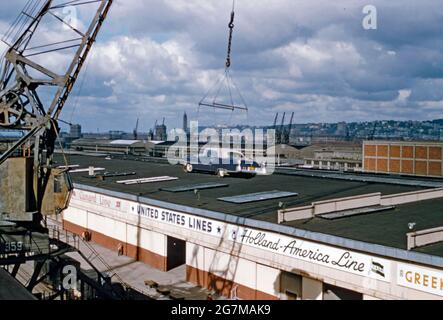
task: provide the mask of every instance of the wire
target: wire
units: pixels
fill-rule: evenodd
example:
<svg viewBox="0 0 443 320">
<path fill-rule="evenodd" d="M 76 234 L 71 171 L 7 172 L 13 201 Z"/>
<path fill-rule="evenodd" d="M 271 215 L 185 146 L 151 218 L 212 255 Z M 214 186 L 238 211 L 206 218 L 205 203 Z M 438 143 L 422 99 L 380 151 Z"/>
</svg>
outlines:
<svg viewBox="0 0 443 320">
<path fill-rule="evenodd" d="M 81 81 L 80 85 L 77 90 L 77 94 L 75 98 L 75 101 L 73 105 L 73 109 L 71 113 L 70 120 L 69 122 L 72 124 L 73 123 L 73 119 L 77 109 L 79 102 L 82 90 L 88 76 L 88 72 L 90 63 L 90 59 L 87 59 L 86 62 L 85 68 L 83 73 L 83 77 Z M 65 159 L 67 158 L 66 155 L 64 155 Z M 63 152 L 63 146 L 62 148 L 62 154 Z"/>
<path fill-rule="evenodd" d="M 235 18 L 235 11 L 236 1 L 233 0 L 230 19 L 228 27 L 229 29 L 229 35 L 226 60 L 224 73 L 210 89 L 199 103 L 198 112 L 198 117 L 200 117 L 200 111 L 203 106 L 212 108 L 214 112 L 214 119 L 217 113 L 216 109 L 231 110 L 229 123 L 231 123 L 236 110 L 242 110 L 247 112 L 247 120 L 249 116 L 248 111 L 249 110 L 245 100 L 238 87 L 235 83 L 231 76 L 230 71 L 232 64 L 231 58 L 233 38 L 235 25 L 234 26 Z M 242 104 L 237 104 L 234 95 L 239 95 L 239 100 Z M 228 100 L 230 102 L 224 103 L 218 102 L 222 99 Z M 211 95 L 212 97 L 210 102 L 205 102 Z"/>
<path fill-rule="evenodd" d="M 58 140 L 61 150 L 62 154 L 65 164 L 66 167 L 70 166 L 69 165 L 69 163 L 63 147 L 58 130 L 58 126 L 57 126 L 55 121 L 51 117 L 50 121 L 52 124 Z"/>
<path fill-rule="evenodd" d="M 223 77 L 221 76 L 217 82 L 212 86 L 200 102 L 201 104 L 204 100 L 208 99 L 207 98 L 215 87 L 217 87 L 222 80 L 223 82 Z"/>
<path fill-rule="evenodd" d="M 229 36 L 228 47 L 226 63 L 226 67 L 228 70 L 231 66 L 231 52 L 232 46 L 233 34 L 235 26 L 234 22 L 235 20 L 235 0 L 233 0 L 233 5 L 231 13 L 231 19 L 229 25 L 228 24 L 229 30 Z"/>
</svg>

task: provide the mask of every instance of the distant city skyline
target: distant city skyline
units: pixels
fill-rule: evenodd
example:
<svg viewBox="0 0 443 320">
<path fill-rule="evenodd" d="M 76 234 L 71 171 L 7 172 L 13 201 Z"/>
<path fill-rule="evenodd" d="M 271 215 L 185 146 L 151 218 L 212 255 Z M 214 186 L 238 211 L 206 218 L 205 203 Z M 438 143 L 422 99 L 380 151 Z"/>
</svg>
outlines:
<svg viewBox="0 0 443 320">
<path fill-rule="evenodd" d="M 443 141 L 443 119 L 437 119 L 428 121 L 416 121 L 412 120 L 408 121 L 383 120 L 370 122 L 353 122 L 323 123 L 294 123 L 292 127 L 291 138 L 293 140 L 297 137 L 345 137 L 350 140 L 380 139 L 417 140 Z M 113 130 L 93 131 L 82 130 L 82 133 L 87 136 L 115 136 L 129 138 L 133 135 L 133 131 L 114 128 Z M 152 129 L 154 136 L 161 134 L 155 132 L 154 127 L 145 130 L 139 127 L 138 134 L 139 139 L 146 139 Z M 175 128 L 181 128 L 185 125 L 184 121 L 178 126 L 172 126 L 165 122 L 166 128 L 162 129 L 162 136 L 166 130 L 169 131 Z M 251 126 L 231 126 L 231 128 L 241 127 L 242 129 Z M 290 123 L 286 121 L 284 126 L 286 131 Z M 281 122 L 279 122 L 276 127 L 277 132 L 281 126 Z M 269 125 L 256 127 L 273 127 L 272 122 Z M 63 132 L 67 134 L 73 131 L 68 129 Z M 74 127 L 74 132 L 78 132 L 78 128 Z M 206 127 L 202 126 L 199 128 L 203 129 Z M 160 122 L 158 127 L 162 127 Z"/>
</svg>

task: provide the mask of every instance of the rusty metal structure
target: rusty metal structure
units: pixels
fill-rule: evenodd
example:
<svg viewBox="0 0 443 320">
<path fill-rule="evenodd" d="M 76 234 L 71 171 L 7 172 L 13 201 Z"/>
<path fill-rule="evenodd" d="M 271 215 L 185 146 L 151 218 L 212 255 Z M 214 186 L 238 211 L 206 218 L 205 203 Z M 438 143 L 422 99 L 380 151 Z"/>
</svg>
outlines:
<svg viewBox="0 0 443 320">
<path fill-rule="evenodd" d="M 36 265 L 27 285 L 29 292 L 50 275 L 61 274 L 61 269 L 68 263 L 64 254 L 71 252 L 80 253 L 77 246 L 62 241 L 57 237 L 51 236 L 51 230 L 46 217 L 56 215 L 66 208 L 69 200 L 71 185 L 67 170 L 54 167 L 53 162 L 56 141 L 59 133 L 60 116 L 113 3 L 113 0 L 29 0 L 2 40 L 7 45 L 7 49 L 1 61 L 0 78 L 0 129 L 5 129 L 22 132 L 23 136 L 16 141 L 7 151 L 0 155 L 0 266 L 8 269 L 12 268 L 11 274 L 15 276 L 23 263 L 32 262 Z M 85 277 L 78 265 L 77 271 L 82 281 L 82 290 L 86 285 L 94 292 L 94 296 L 107 299 L 117 298 L 109 283 L 98 270 L 95 280 Z M 77 11 L 88 17 L 86 27 L 76 16 Z M 58 292 L 52 298 L 63 296 L 63 288 L 57 288 Z"/>
<path fill-rule="evenodd" d="M 26 133 L 7 151 L 0 156 L 0 165 L 6 178 L 13 176 L 16 170 L 25 173 L 19 180 L 13 179 L 8 184 L 6 179 L 2 179 L 1 188 L 14 191 L 14 186 L 21 186 L 26 196 L 19 200 L 19 209 L 15 197 L 21 195 L 14 192 L 9 198 L 2 199 L 3 207 L 1 211 L 7 214 L 9 220 L 40 223 L 42 215 L 52 215 L 64 209 L 69 189 L 69 180 L 64 171 L 52 168 L 52 162 L 56 141 L 59 131 L 59 119 L 66 102 L 76 82 L 111 6 L 113 1 L 76 1 L 30 0 L 2 40 L 8 47 L 3 59 L 0 76 L 0 127 L 12 130 L 21 130 Z M 79 8 L 97 2 L 98 8 L 88 28 L 83 32 L 76 25 L 78 20 L 70 21 L 60 16 L 59 12 L 69 8 Z M 72 54 L 70 62 L 64 72 L 58 72 L 47 66 L 53 53 L 62 53 L 64 58 Z M 60 35 L 63 39 L 41 44 L 42 30 L 41 26 L 45 21 L 51 28 L 60 28 Z M 51 88 L 54 93 L 50 97 L 45 88 Z M 48 24 L 47 19 L 53 19 Z"/>
</svg>

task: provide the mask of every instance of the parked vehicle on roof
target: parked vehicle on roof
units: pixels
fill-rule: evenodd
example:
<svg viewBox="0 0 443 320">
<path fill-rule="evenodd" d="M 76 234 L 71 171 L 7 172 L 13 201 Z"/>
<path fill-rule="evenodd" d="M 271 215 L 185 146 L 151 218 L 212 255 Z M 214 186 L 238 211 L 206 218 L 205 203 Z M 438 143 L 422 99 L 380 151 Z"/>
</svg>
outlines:
<svg viewBox="0 0 443 320">
<path fill-rule="evenodd" d="M 184 165 L 184 171 L 188 173 L 198 172 L 202 172 L 215 174 L 221 178 L 228 176 L 247 176 L 266 175 L 266 166 L 248 158 L 241 152 L 230 149 L 221 149 L 205 148 L 200 154 L 197 159 L 192 159 L 192 157 L 188 157 L 188 161 Z"/>
</svg>

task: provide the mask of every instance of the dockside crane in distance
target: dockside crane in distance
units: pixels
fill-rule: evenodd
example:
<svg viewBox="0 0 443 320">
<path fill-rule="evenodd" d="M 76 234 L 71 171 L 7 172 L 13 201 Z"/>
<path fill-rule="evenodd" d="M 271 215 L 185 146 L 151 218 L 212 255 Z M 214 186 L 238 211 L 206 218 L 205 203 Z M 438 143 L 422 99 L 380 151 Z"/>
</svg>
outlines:
<svg viewBox="0 0 443 320">
<path fill-rule="evenodd" d="M 375 139 L 376 134 L 378 125 L 378 121 L 374 121 L 374 124 L 372 129 L 368 138 L 369 141 L 374 141 Z"/>
<path fill-rule="evenodd" d="M 277 113 L 274 120 L 273 127 L 272 127 L 275 131 L 277 128 L 277 123 L 278 121 L 279 113 Z"/>
<path fill-rule="evenodd" d="M 139 118 L 137 118 L 136 125 L 133 131 L 133 136 L 134 140 L 138 140 L 138 132 L 139 122 Z"/>
<path fill-rule="evenodd" d="M 290 143 L 290 138 L 293 125 L 293 122 L 295 114 L 294 111 L 291 116 L 290 123 L 289 122 L 289 127 L 285 131 L 284 136 L 283 143 L 289 145 Z"/>
<path fill-rule="evenodd" d="M 281 124 L 277 133 L 277 143 L 279 144 L 283 143 L 284 137 L 284 127 L 286 116 L 286 112 L 284 112 L 282 119 L 282 120 Z"/>
</svg>

